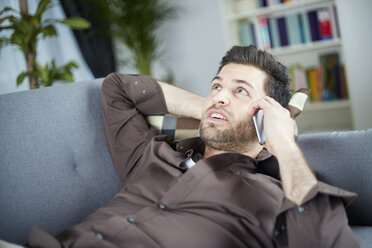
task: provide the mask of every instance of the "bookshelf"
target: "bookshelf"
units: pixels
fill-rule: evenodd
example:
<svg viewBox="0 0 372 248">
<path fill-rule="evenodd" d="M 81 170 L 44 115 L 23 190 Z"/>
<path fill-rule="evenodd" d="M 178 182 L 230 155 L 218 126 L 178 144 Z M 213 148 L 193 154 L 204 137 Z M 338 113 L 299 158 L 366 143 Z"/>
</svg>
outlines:
<svg viewBox="0 0 372 248">
<path fill-rule="evenodd" d="M 296 65 L 307 70 L 311 68 L 319 68 L 321 65 L 321 58 L 330 54 L 338 54 L 340 66 L 343 66 L 343 43 L 340 35 L 337 12 L 337 4 L 336 0 L 292 0 L 287 3 L 283 3 L 279 0 L 220 0 L 223 14 L 225 39 L 227 49 L 234 45 L 238 44 L 242 45 L 253 44 L 260 48 L 268 51 L 289 67 Z M 339 95 L 329 100 L 323 99 L 323 92 L 320 92 L 318 97 L 306 103 L 303 113 L 298 117 L 297 122 L 300 133 L 339 130 L 349 130 L 353 128 L 353 124 L 351 112 L 351 104 L 345 95 Z M 332 31 L 331 37 L 322 36 L 325 29 L 318 31 L 320 36 L 313 36 L 313 27 L 308 28 L 306 35 L 303 26 L 304 20 L 311 24 L 310 13 L 315 14 L 319 22 L 319 26 L 323 14 L 318 13 L 324 10 L 328 11 L 328 25 Z M 273 20 L 278 20 L 284 18 L 287 26 L 287 43 L 282 43 L 282 37 L 275 43 L 272 30 Z M 300 37 L 295 43 L 293 38 L 293 31 L 288 31 L 289 27 L 289 16 L 296 16 L 301 24 Z M 242 25 L 247 25 L 251 35 L 248 39 L 242 39 Z M 269 6 L 258 6 L 263 2 L 267 2 Z M 263 28 L 268 28 L 266 38 Z M 347 86 L 342 90 L 347 92 Z M 299 88 L 293 85 L 293 89 Z M 292 32 L 291 38 L 289 32 Z"/>
</svg>

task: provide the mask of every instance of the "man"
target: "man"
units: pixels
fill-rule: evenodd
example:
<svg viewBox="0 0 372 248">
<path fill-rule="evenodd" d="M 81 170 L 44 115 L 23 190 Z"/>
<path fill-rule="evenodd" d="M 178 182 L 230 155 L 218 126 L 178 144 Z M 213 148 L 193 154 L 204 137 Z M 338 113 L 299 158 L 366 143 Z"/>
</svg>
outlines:
<svg viewBox="0 0 372 248">
<path fill-rule="evenodd" d="M 51 236 L 38 226 L 31 231 L 29 242 L 30 247 L 215 247 L 360 247 L 348 226 L 344 206 L 354 198 L 354 194 L 318 182 L 295 141 L 292 120 L 286 107 L 290 97 L 287 69 L 266 52 L 258 51 L 253 46 L 245 47 L 233 47 L 222 60 L 217 74 L 211 82 L 210 93 L 206 99 L 186 91 L 141 75 L 129 75 L 111 74 L 104 80 L 102 87 L 102 98 L 105 134 L 110 152 L 123 187 L 110 203 L 87 218 L 81 223 L 68 229 L 56 237 Z M 169 113 L 201 119 L 200 137 L 173 142 L 166 136 L 155 136 L 155 129 L 147 124 L 144 116 Z M 268 140 L 263 146 L 258 143 L 251 117 L 260 109 L 264 110 L 264 128 Z"/>
</svg>

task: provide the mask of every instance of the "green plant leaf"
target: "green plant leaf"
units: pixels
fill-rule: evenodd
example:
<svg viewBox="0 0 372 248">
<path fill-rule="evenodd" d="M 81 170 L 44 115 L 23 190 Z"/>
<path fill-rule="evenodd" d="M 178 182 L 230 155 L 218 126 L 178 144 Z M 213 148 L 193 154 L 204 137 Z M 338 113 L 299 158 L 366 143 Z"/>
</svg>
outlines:
<svg viewBox="0 0 372 248">
<path fill-rule="evenodd" d="M 0 51 L 4 45 L 5 46 L 8 42 L 9 44 L 9 39 L 7 38 L 1 37 L 0 40 Z"/>
<path fill-rule="evenodd" d="M 65 71 L 64 73 L 63 71 L 62 77 L 61 79 L 69 82 L 73 82 L 74 80 L 72 73 L 69 71 Z"/>
<path fill-rule="evenodd" d="M 0 24 L 4 22 L 6 20 L 10 18 L 12 16 L 6 16 L 1 18 L 0 19 Z"/>
<path fill-rule="evenodd" d="M 46 10 L 48 6 L 48 4 L 52 1 L 50 0 L 43 0 L 41 1 L 40 1 L 36 11 L 34 15 L 40 22 L 41 18 L 42 15 Z"/>
<path fill-rule="evenodd" d="M 57 21 L 63 24 L 67 25 L 74 29 L 85 29 L 90 28 L 91 24 L 86 19 L 79 17 L 69 17 L 71 18 L 67 18 L 64 20 L 59 20 Z"/>
<path fill-rule="evenodd" d="M 44 38 L 48 36 L 57 36 L 57 32 L 54 26 L 52 25 L 47 25 L 49 26 L 42 27 L 41 30 L 40 30 L 43 35 Z"/>
<path fill-rule="evenodd" d="M 27 72 L 21 72 L 23 73 L 19 74 L 16 80 L 17 80 L 17 86 L 21 85 L 23 81 L 28 74 Z"/>
<path fill-rule="evenodd" d="M 73 68 L 78 68 L 78 66 L 75 62 L 71 61 L 65 65 L 64 68 L 67 70 L 71 70 Z"/>
<path fill-rule="evenodd" d="M 9 7 L 5 7 L 4 9 L 0 11 L 0 15 L 1 15 L 6 12 L 9 11 L 13 11 L 15 10 Z"/>
</svg>

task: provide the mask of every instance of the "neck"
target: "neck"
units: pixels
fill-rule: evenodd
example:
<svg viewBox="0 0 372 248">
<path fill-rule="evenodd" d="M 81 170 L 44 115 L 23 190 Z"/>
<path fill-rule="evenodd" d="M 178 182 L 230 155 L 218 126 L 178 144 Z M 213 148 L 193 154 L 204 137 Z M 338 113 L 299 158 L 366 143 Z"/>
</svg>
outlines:
<svg viewBox="0 0 372 248">
<path fill-rule="evenodd" d="M 262 151 L 263 147 L 257 143 L 257 145 L 252 147 L 248 150 L 244 152 L 236 152 L 253 158 L 257 158 L 257 157 L 261 151 Z M 227 151 L 217 150 L 207 145 L 206 146 L 203 158 L 205 159 L 212 156 L 225 153 L 231 153 L 231 151 Z"/>
</svg>

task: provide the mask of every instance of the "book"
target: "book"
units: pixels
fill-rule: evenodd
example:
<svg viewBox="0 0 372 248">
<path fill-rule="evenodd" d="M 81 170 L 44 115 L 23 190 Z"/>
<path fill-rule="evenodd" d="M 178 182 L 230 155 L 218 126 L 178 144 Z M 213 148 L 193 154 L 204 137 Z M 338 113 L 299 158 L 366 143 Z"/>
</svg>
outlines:
<svg viewBox="0 0 372 248">
<path fill-rule="evenodd" d="M 317 12 L 316 10 L 314 11 L 307 12 L 307 14 L 309 22 L 310 31 L 311 35 L 311 39 L 312 41 L 316 41 L 321 40 L 320 33 L 319 23 L 318 22 Z"/>
<path fill-rule="evenodd" d="M 251 23 L 247 22 L 248 21 L 244 21 L 239 23 L 239 36 L 240 44 L 244 46 L 252 45 L 256 45 L 255 42 L 254 37 L 252 34 Z"/>
<path fill-rule="evenodd" d="M 280 38 L 278 26 L 276 18 L 272 18 L 268 19 L 268 25 L 270 33 L 271 43 L 272 48 L 279 48 L 281 46 L 280 43 Z"/>
<path fill-rule="evenodd" d="M 333 5 L 329 7 L 330 14 L 331 18 L 331 25 L 332 33 L 334 38 L 340 38 L 339 24 L 338 21 L 337 13 L 335 5 Z"/>
<path fill-rule="evenodd" d="M 301 30 L 300 23 L 298 18 L 298 14 L 290 14 L 285 17 L 286 24 L 289 42 L 289 45 L 295 45 L 300 44 L 302 43 Z"/>
<path fill-rule="evenodd" d="M 278 19 L 277 17 L 277 22 L 279 31 L 280 43 L 281 46 L 287 46 L 289 45 L 288 38 L 287 29 L 285 19 L 285 17 L 279 17 Z"/>
<path fill-rule="evenodd" d="M 314 68 L 308 68 L 306 71 L 307 83 L 308 87 L 310 90 L 310 99 L 312 102 L 316 102 L 321 101 L 322 97 L 321 98 L 321 94 L 319 91 L 318 83 L 319 75 L 319 71 L 317 67 L 312 67 Z"/>
<path fill-rule="evenodd" d="M 338 53 L 332 53 L 328 54 L 320 55 L 320 68 L 322 76 L 324 90 L 323 91 L 323 100 L 328 101 L 342 98 L 342 92 L 341 88 L 342 86 L 340 71 L 340 58 Z"/>
<path fill-rule="evenodd" d="M 267 5 L 268 7 L 271 6 L 275 5 L 275 3 L 276 5 L 275 0 L 266 0 Z"/>
<path fill-rule="evenodd" d="M 348 99 L 348 93 L 347 84 L 346 80 L 345 69 L 343 65 L 340 66 L 341 80 L 341 99 Z"/>
<path fill-rule="evenodd" d="M 267 18 L 263 16 L 259 16 L 258 19 L 260 33 L 262 40 L 262 47 L 264 50 L 268 50 L 271 49 L 271 45 L 270 40 L 268 26 L 267 22 Z"/>
<path fill-rule="evenodd" d="M 258 0 L 258 4 L 260 8 L 267 7 L 267 0 Z"/>
<path fill-rule="evenodd" d="M 252 34 L 253 43 L 257 48 L 258 46 L 258 39 L 256 35 L 256 32 L 254 23 L 250 22 L 249 25 L 251 36 Z"/>
<path fill-rule="evenodd" d="M 320 37 L 322 40 L 331 39 L 332 39 L 331 19 L 329 8 L 322 8 L 324 9 L 320 9 L 317 11 L 317 15 L 320 33 Z"/>
<path fill-rule="evenodd" d="M 294 75 L 295 86 L 295 90 L 297 90 L 303 88 L 307 88 L 307 82 L 305 69 L 301 66 L 299 66 L 295 68 L 293 73 Z"/>
<path fill-rule="evenodd" d="M 303 13 L 299 14 L 299 19 L 301 34 L 302 42 L 304 43 L 308 43 L 312 41 L 311 37 L 309 20 L 308 19 L 306 13 Z"/>
</svg>

